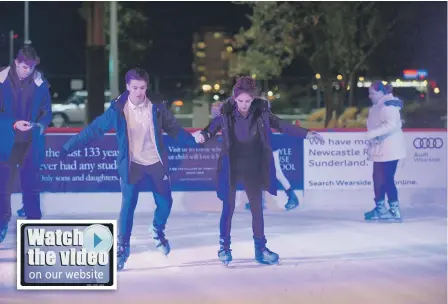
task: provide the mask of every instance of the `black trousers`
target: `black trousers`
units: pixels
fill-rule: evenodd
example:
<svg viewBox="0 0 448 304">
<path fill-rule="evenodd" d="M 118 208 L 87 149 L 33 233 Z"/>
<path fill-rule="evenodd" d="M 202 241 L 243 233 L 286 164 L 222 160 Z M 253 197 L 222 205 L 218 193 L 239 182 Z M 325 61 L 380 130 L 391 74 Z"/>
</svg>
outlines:
<svg viewBox="0 0 448 304">
<path fill-rule="evenodd" d="M 132 162 L 130 170 L 130 180 L 128 184 L 121 179 L 122 203 L 119 218 L 119 235 L 124 241 L 129 241 L 132 233 L 134 215 L 138 200 L 140 189 L 145 179 L 149 179 L 156 206 L 153 223 L 154 228 L 159 231 L 165 230 L 166 223 L 171 212 L 173 200 L 172 197 L 170 180 L 165 174 L 164 168 L 160 162 L 152 165 L 145 166 Z"/>
<path fill-rule="evenodd" d="M 230 190 L 226 198 L 223 202 L 223 207 L 220 222 L 220 237 L 224 239 L 230 239 L 231 223 L 235 208 L 236 192 L 236 186 L 238 182 L 241 182 L 249 200 L 251 213 L 252 213 L 252 223 L 253 235 L 255 239 L 265 239 L 264 230 L 264 224 L 262 200 L 262 185 L 259 177 L 251 170 L 240 172 L 235 172 L 231 178 L 230 185 Z"/>
<path fill-rule="evenodd" d="M 40 175 L 39 166 L 35 165 L 32 160 L 33 156 L 33 151 L 31 151 L 31 143 L 23 143 L 19 142 L 14 144 L 10 159 L 6 162 L 0 163 L 0 224 L 5 224 L 9 222 L 12 214 L 11 209 L 11 196 L 14 184 L 14 181 L 18 173 L 20 173 L 22 192 L 22 200 L 24 205 L 24 209 L 28 219 L 41 219 L 42 215 L 40 205 L 40 191 L 39 187 L 40 181 Z"/>
<path fill-rule="evenodd" d="M 397 167 L 398 159 L 393 161 L 383 162 L 374 162 L 373 167 L 373 178 L 375 198 L 375 202 L 384 201 L 387 193 L 388 202 L 394 202 L 398 201 L 398 194 L 397 189 L 395 185 L 395 175 Z"/>
</svg>

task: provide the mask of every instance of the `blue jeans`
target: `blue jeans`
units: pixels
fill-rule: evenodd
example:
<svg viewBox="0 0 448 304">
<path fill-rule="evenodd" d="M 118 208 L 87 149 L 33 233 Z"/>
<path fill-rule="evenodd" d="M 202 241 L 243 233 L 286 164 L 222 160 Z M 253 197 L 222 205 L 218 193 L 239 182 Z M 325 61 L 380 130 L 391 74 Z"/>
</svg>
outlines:
<svg viewBox="0 0 448 304">
<path fill-rule="evenodd" d="M 129 241 L 132 233 L 134 215 L 135 209 L 137 205 L 140 189 L 145 179 L 149 179 L 154 198 L 156 204 L 156 208 L 154 214 L 153 225 L 157 231 L 163 231 L 164 229 L 171 211 L 173 202 L 172 198 L 170 180 L 165 174 L 165 170 L 160 162 L 147 166 L 142 165 L 132 162 L 130 170 L 130 179 L 129 184 L 122 180 L 121 179 L 122 204 L 119 219 L 119 235 L 122 240 Z"/>
<path fill-rule="evenodd" d="M 8 224 L 11 218 L 11 196 L 13 189 L 14 183 L 18 173 L 20 173 L 22 192 L 23 197 L 24 209 L 28 219 L 41 219 L 42 216 L 40 206 L 40 172 L 39 167 L 33 164 L 32 159 L 35 152 L 31 151 L 31 143 L 15 143 L 10 158 L 7 162 L 0 163 L 0 224 Z"/>
</svg>

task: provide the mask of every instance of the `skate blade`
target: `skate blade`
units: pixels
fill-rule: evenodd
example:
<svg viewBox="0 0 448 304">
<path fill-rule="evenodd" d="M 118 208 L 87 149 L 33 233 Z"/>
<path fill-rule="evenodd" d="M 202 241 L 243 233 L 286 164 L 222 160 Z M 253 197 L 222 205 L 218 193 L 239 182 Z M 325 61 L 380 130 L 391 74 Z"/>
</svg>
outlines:
<svg viewBox="0 0 448 304">
<path fill-rule="evenodd" d="M 285 207 L 285 211 L 290 211 L 298 208 L 300 206 L 298 205 L 294 205 L 296 206 L 289 207 Z"/>
<path fill-rule="evenodd" d="M 258 260 L 255 261 L 258 263 L 264 265 L 278 265 L 280 264 L 280 260 L 274 262 L 270 262 Z"/>
</svg>

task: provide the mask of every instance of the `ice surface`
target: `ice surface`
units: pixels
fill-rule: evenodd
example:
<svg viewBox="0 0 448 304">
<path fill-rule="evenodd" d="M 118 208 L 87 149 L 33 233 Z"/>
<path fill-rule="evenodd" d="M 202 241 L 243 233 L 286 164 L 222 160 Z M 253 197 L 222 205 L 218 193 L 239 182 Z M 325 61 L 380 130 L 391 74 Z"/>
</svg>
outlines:
<svg viewBox="0 0 448 304">
<path fill-rule="evenodd" d="M 350 304 L 355 303 L 395 303 L 411 304 L 416 303 L 447 304 L 447 218 L 446 199 L 441 191 L 437 202 L 432 194 L 417 196 L 403 193 L 403 197 L 415 199 L 404 204 L 402 212 L 406 222 L 390 224 L 363 222 L 363 213 L 373 207 L 370 192 L 361 192 L 347 197 L 315 193 L 316 201 L 313 207 L 304 203 L 299 209 L 288 212 L 273 211 L 268 209 L 265 213 L 266 234 L 269 248 L 281 255 L 281 265 L 263 266 L 253 262 L 253 250 L 250 213 L 240 209 L 235 213 L 232 230 L 232 245 L 234 260 L 226 269 L 217 259 L 219 212 L 173 212 L 169 220 L 166 233 L 172 245 L 172 252 L 168 258 L 161 255 L 149 240 L 147 230 L 152 220 L 152 212 L 137 212 L 131 244 L 132 252 L 125 271 L 118 274 L 118 291 L 16 291 L 15 230 L 13 223 L 5 242 L 0 245 L 0 303 L 96 303 L 171 303 L 257 303 L 261 304 L 334 303 Z M 111 214 L 87 213 L 72 215 L 51 215 L 47 218 L 111 218 Z M 331 201 L 316 203 L 325 197 L 330 197 Z M 305 194 L 305 202 L 310 202 Z"/>
</svg>

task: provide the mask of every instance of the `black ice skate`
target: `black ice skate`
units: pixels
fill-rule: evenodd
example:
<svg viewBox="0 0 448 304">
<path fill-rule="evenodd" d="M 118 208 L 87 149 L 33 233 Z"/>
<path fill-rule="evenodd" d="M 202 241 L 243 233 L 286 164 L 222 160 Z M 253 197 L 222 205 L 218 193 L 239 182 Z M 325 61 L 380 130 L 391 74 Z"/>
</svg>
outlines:
<svg viewBox="0 0 448 304">
<path fill-rule="evenodd" d="M 0 224 L 0 243 L 2 243 L 6 237 L 8 229 L 8 224 Z"/>
<path fill-rule="evenodd" d="M 26 215 L 23 205 L 22 208 L 18 209 L 17 212 L 18 217 L 26 217 Z"/>
<path fill-rule="evenodd" d="M 279 262 L 279 255 L 276 253 L 271 251 L 265 246 L 266 244 L 266 240 L 264 239 L 258 239 L 254 238 L 255 248 L 255 259 L 258 263 L 263 264 L 269 265 L 278 264 Z"/>
<path fill-rule="evenodd" d="M 122 237 L 117 238 L 119 239 L 117 247 L 117 270 L 119 271 L 123 270 L 126 262 L 129 257 L 130 253 L 130 245 L 129 241 L 125 241 Z"/>
<path fill-rule="evenodd" d="M 288 197 L 288 200 L 286 204 L 285 205 L 285 210 L 288 211 L 297 208 L 299 205 L 299 200 L 291 187 L 289 190 L 285 190 L 286 193 Z"/>
<path fill-rule="evenodd" d="M 149 232 L 156 246 L 156 247 L 160 252 L 166 256 L 170 253 L 170 245 L 168 241 L 165 237 L 164 231 L 160 231 L 156 230 L 156 228 L 152 226 L 149 230 Z"/>
<path fill-rule="evenodd" d="M 230 238 L 221 238 L 220 241 L 220 248 L 218 252 L 218 257 L 221 262 L 226 266 L 232 261 L 232 256 L 230 246 Z"/>
</svg>

